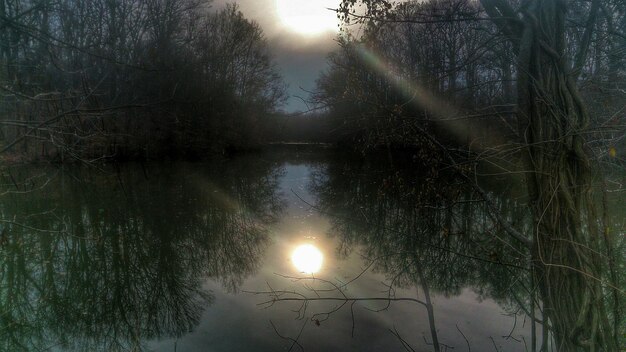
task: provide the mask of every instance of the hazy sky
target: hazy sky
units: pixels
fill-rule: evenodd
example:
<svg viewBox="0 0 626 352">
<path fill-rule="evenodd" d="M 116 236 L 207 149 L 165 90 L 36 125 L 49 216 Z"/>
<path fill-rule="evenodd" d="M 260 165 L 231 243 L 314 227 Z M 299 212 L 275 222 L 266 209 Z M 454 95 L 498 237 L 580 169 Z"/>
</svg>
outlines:
<svg viewBox="0 0 626 352">
<path fill-rule="evenodd" d="M 326 68 L 326 57 L 328 53 L 336 49 L 337 45 L 335 41 L 337 20 L 335 14 L 326 8 L 336 8 L 341 0 L 235 0 L 246 18 L 256 21 L 263 29 L 279 69 L 288 87 L 289 98 L 284 109 L 289 112 L 307 110 L 306 106 L 297 96 L 307 99 L 309 94 L 301 89 L 309 91 L 314 90 L 316 77 Z M 234 2 L 225 0 L 215 0 L 213 8 L 221 8 L 224 4 Z"/>
</svg>

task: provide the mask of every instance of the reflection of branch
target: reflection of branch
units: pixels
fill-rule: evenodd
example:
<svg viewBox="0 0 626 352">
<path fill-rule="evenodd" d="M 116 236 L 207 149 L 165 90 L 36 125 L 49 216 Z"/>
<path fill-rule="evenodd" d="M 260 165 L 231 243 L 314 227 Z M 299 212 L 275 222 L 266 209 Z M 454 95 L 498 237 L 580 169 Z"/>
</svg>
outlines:
<svg viewBox="0 0 626 352">
<path fill-rule="evenodd" d="M 510 339 L 512 339 L 516 341 L 517 342 L 522 342 L 518 339 L 517 339 L 514 337 L 512 335 L 515 330 L 517 326 L 517 312 L 512 314 L 514 321 L 513 326 L 512 326 L 510 331 L 507 335 L 503 336 L 502 336 L 505 340 Z"/>
<path fill-rule="evenodd" d="M 270 319 L 270 323 L 275 333 L 281 338 L 292 342 L 292 344 L 289 349 L 288 351 L 292 351 L 293 347 L 297 345 L 302 351 L 304 351 L 304 347 L 298 342 L 298 340 L 301 335 L 303 330 L 307 323 L 307 321 L 304 322 L 297 337 L 294 339 L 290 337 L 280 334 L 277 329 L 273 322 Z"/>
<path fill-rule="evenodd" d="M 394 328 L 389 330 L 401 343 L 405 350 L 408 351 L 415 352 L 415 350 L 401 337 L 394 324 Z"/>
<path fill-rule="evenodd" d="M 492 336 L 489 336 L 496 351 L 496 352 L 500 352 L 500 351 L 497 346 L 495 342 L 495 341 Z"/>
<path fill-rule="evenodd" d="M 527 267 L 511 263 L 507 263 L 499 261 L 494 261 L 489 259 L 477 257 L 470 255 L 454 251 L 450 249 L 435 245 L 427 242 L 423 242 L 423 244 L 429 247 L 439 250 L 447 252 L 466 258 L 488 263 L 501 265 L 514 268 L 528 270 Z M 305 200 L 301 197 L 291 188 L 291 192 L 298 198 L 313 209 L 323 214 L 338 218 L 342 217 L 328 212 L 312 204 Z M 387 226 L 381 226 L 387 230 L 398 233 L 401 233 L 401 231 L 386 227 Z M 351 220 L 355 220 L 348 217 L 343 216 L 344 219 Z M 505 226 L 503 223 L 497 222 L 504 227 Z M 485 199 L 486 203 L 492 200 Z M 511 227 L 512 232 L 516 230 Z M 496 210 L 492 210 L 490 213 L 494 212 Z M 401 254 L 400 252 L 395 254 Z"/>
<path fill-rule="evenodd" d="M 270 300 L 256 304 L 264 308 L 268 308 L 279 302 L 297 302 L 301 303 L 300 307 L 293 311 L 298 314 L 298 319 L 303 319 L 306 315 L 306 311 L 310 302 L 340 302 L 328 311 L 322 312 L 314 313 L 309 319 L 305 320 L 305 324 L 309 320 L 313 321 L 317 325 L 329 319 L 332 314 L 337 312 L 350 302 L 351 326 L 351 336 L 354 337 L 355 325 L 354 306 L 357 302 L 364 301 L 375 302 L 379 301 L 387 303 L 385 309 L 393 302 L 407 301 L 420 304 L 428 308 L 428 303 L 415 298 L 405 297 L 398 298 L 390 294 L 386 297 L 350 297 L 343 291 L 347 286 L 362 276 L 379 258 L 374 260 L 354 278 L 345 283 L 337 284 L 329 280 L 313 277 L 295 277 L 278 274 L 275 275 L 292 280 L 292 282 L 303 282 L 303 287 L 314 294 L 314 298 L 296 291 L 278 290 L 274 290 L 268 283 L 269 291 L 244 291 L 244 292 L 256 295 L 264 294 L 269 296 Z M 280 335 L 271 321 L 270 321 L 276 333 L 282 338 L 287 339 L 296 343 L 302 332 L 305 326 L 303 325 L 296 339 Z M 330 286 L 330 288 L 315 288 L 308 284 L 307 281 L 319 282 Z M 337 293 L 341 296 L 324 297 L 320 294 L 329 293 L 330 292 Z M 390 287 L 389 292 L 393 289 Z M 301 348 L 303 347 L 298 343 Z"/>
<path fill-rule="evenodd" d="M 458 326 L 458 324 L 455 324 L 456 327 L 459 332 L 463 337 L 465 340 L 467 344 L 468 350 L 468 352 L 471 352 L 471 349 L 470 344 L 466 336 L 465 335 Z"/>
<path fill-rule="evenodd" d="M 514 228 L 497 210 L 490 196 L 482 188 L 461 170 L 458 168 L 458 164 L 452 156 L 447 148 L 441 144 L 439 140 L 435 138 L 429 133 L 427 133 L 424 129 L 417 127 L 427 139 L 440 148 L 450 162 L 452 166 L 462 178 L 468 182 L 483 198 L 490 210 L 489 215 L 504 228 L 509 235 L 523 244 L 529 249 L 533 242 Z"/>
<path fill-rule="evenodd" d="M 313 277 L 297 277 L 275 274 L 281 277 L 292 280 L 292 282 L 303 282 L 303 287 L 315 295 L 311 297 L 296 291 L 278 290 L 274 290 L 270 285 L 268 291 L 243 291 L 255 295 L 267 294 L 272 299 L 256 304 L 265 308 L 269 308 L 278 302 L 301 302 L 300 308 L 294 310 L 298 315 L 298 319 L 303 319 L 306 315 L 306 311 L 310 302 L 337 302 L 341 303 L 333 307 L 329 311 L 315 313 L 308 319 L 303 324 L 297 337 L 293 338 L 281 335 L 270 320 L 270 323 L 279 337 L 293 342 L 290 350 L 297 344 L 303 351 L 304 349 L 298 341 L 308 320 L 313 321 L 317 325 L 329 319 L 332 314 L 337 312 L 350 302 L 351 326 L 351 336 L 354 337 L 355 325 L 354 306 L 357 302 L 366 301 L 375 302 L 379 301 L 387 303 L 387 308 L 393 302 L 399 302 L 406 301 L 420 304 L 428 308 L 428 303 L 415 298 L 405 297 L 395 297 L 390 294 L 386 297 L 350 297 L 343 291 L 347 286 L 362 276 L 379 258 L 374 260 L 354 278 L 345 283 L 337 284 L 329 280 Z M 305 282 L 310 281 L 319 282 L 330 286 L 330 288 L 315 288 Z M 400 339 L 407 350 L 413 351 L 413 349 L 401 338 L 397 332 L 391 332 Z M 330 292 L 338 293 L 341 296 L 329 297 L 323 297 L 321 294 Z M 390 286 L 390 293 L 392 289 Z"/>
<path fill-rule="evenodd" d="M 442 346 L 446 349 L 443 351 L 447 351 L 449 349 L 453 349 L 455 348 L 451 346 L 443 343 L 436 344 L 429 342 L 428 341 L 424 335 L 422 336 L 425 344 L 430 346 L 434 346 L 434 348 L 438 348 L 438 346 Z"/>
<path fill-rule="evenodd" d="M 299 295 L 303 297 L 276 297 L 268 301 L 259 303 L 256 305 L 266 305 L 266 307 L 272 306 L 277 302 L 282 302 L 291 301 L 300 302 L 323 301 L 344 301 L 348 302 L 367 301 L 376 301 L 389 302 L 387 301 L 398 302 L 405 301 L 417 303 L 426 306 L 425 302 L 414 298 L 406 297 L 395 298 L 385 297 L 349 297 L 345 298 L 339 297 L 310 297 L 302 295 L 292 291 L 260 291 L 258 292 L 248 292 L 246 293 L 261 294 L 268 294 L 277 293 L 281 295 L 289 294 Z"/>
<path fill-rule="evenodd" d="M 489 195 L 476 183 L 470 182 L 473 188 L 482 196 L 490 210 L 489 214 L 493 217 L 496 222 L 500 224 L 509 235 L 517 240 L 523 244 L 527 247 L 531 247 L 532 241 L 525 236 L 514 228 L 507 220 L 503 218 L 502 214 L 496 209 L 494 203 Z"/>
</svg>

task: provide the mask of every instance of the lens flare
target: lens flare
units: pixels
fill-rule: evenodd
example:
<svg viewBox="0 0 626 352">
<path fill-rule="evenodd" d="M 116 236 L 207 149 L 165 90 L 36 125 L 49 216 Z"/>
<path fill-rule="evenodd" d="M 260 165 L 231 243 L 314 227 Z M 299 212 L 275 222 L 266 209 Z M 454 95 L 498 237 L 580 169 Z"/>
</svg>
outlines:
<svg viewBox="0 0 626 352">
<path fill-rule="evenodd" d="M 323 261 L 323 254 L 314 246 L 310 244 L 305 244 L 297 247 L 293 252 L 291 258 L 293 263 L 297 270 L 303 273 L 310 274 L 315 273 L 319 271 L 322 265 Z"/>
<path fill-rule="evenodd" d="M 461 118 L 464 114 L 460 111 L 451 103 L 440 97 L 436 96 L 417 82 L 408 79 L 400 72 L 401 70 L 383 57 L 364 45 L 360 45 L 356 47 L 356 52 L 360 60 L 367 66 L 374 71 L 382 75 L 397 91 L 401 93 L 405 100 L 404 105 L 411 105 L 419 108 L 428 113 L 428 117 L 436 121 L 442 126 L 446 128 L 448 132 L 460 140 L 478 140 L 482 136 L 474 129 L 469 128 L 468 119 Z M 473 145 L 473 148 L 480 148 L 480 145 Z"/>
</svg>

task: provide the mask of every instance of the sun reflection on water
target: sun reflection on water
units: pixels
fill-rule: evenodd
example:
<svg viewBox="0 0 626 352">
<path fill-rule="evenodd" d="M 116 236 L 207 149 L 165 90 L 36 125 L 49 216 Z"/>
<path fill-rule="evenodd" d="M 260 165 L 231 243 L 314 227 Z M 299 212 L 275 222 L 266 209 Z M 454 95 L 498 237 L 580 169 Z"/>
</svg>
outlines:
<svg viewBox="0 0 626 352">
<path fill-rule="evenodd" d="M 321 268 L 323 261 L 323 255 L 321 251 L 313 245 L 309 244 L 305 244 L 297 247 L 292 253 L 291 259 L 296 269 L 302 273 L 310 274 L 317 273 Z"/>
</svg>

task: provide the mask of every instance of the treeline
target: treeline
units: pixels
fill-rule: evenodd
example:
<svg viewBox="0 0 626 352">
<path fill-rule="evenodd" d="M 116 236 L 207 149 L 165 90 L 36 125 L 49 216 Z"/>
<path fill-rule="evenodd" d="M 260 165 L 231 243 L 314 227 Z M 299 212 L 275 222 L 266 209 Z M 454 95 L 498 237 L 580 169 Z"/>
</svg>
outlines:
<svg viewBox="0 0 626 352">
<path fill-rule="evenodd" d="M 337 139 L 357 148 L 367 149 L 385 146 L 422 146 L 431 142 L 427 135 L 449 146 L 472 145 L 475 149 L 504 144 L 519 138 L 516 114 L 518 72 L 514 46 L 501 29 L 491 20 L 478 0 L 432 0 L 404 2 L 394 7 L 387 7 L 385 1 L 370 1 L 370 9 L 378 9 L 367 16 L 345 15 L 344 20 L 363 23 L 363 30 L 358 34 L 344 33 L 339 40 L 341 49 L 329 56 L 330 67 L 318 80 L 315 102 L 329 113 Z M 623 138 L 626 77 L 626 4 L 621 1 L 607 0 L 594 5 L 587 1 L 568 1 L 566 36 L 566 55 L 563 59 L 573 68 L 571 74 L 578 85 L 589 111 L 593 132 L 597 133 L 593 143 L 601 143 L 603 148 L 626 147 Z"/>
<path fill-rule="evenodd" d="M 433 135 L 443 144 L 481 149 L 520 139 L 516 121 L 517 79 L 515 48 L 476 0 L 448 0 L 408 1 L 380 12 L 376 18 L 353 18 L 366 24 L 358 35 L 345 30 L 338 40 L 341 49 L 329 56 L 329 69 L 320 76 L 313 99 L 320 113 L 292 118 L 276 111 L 285 97 L 284 85 L 274 66 L 260 27 L 243 16 L 233 4 L 217 12 L 207 0 L 2 0 L 0 10 L 0 154 L 37 159 L 156 158 L 168 155 L 194 157 L 256 147 L 268 141 L 330 142 L 361 150 L 383 147 L 418 147 L 431 144 Z M 626 6 L 619 0 L 600 1 L 598 5 L 574 0 L 567 11 L 566 56 L 589 111 L 596 138 L 590 143 L 605 150 L 626 150 L 623 136 L 626 77 Z"/>
<path fill-rule="evenodd" d="M 258 24 L 245 18 L 234 4 L 217 11 L 205 0 L 2 0 L 0 6 L 0 138 L 3 156 L 52 159 L 135 158 L 154 158 L 169 155 L 191 157 L 253 147 L 264 139 L 262 122 L 266 115 L 274 113 L 284 98 L 284 85 L 274 65 L 261 29 Z"/>
<path fill-rule="evenodd" d="M 132 165 L 117 173 L 105 165 L 106 171 L 67 167 L 70 172 L 48 177 L 58 171 L 52 166 L 42 176 L 42 167 L 14 167 L 12 176 L 0 175 L 3 183 L 14 177 L 29 182 L 13 184 L 23 192 L 15 194 L 3 187 L 4 196 L 0 201 L 0 217 L 14 219 L 13 223 L 2 222 L 0 261 L 0 294 L 3 298 L 0 308 L 0 351 L 36 351 L 56 346 L 75 351 L 144 351 L 149 340 L 179 337 L 195 329 L 208 308 L 216 299 L 206 282 L 221 286 L 224 291 L 236 292 L 246 279 L 257 272 L 270 239 L 268 229 L 284 208 L 277 190 L 281 173 L 276 164 L 259 159 L 241 158 L 229 163 L 190 164 L 180 163 L 166 171 L 159 167 Z M 46 230 L 44 237 L 33 226 Z M 30 222 L 32 228 L 16 225 Z"/>
</svg>

